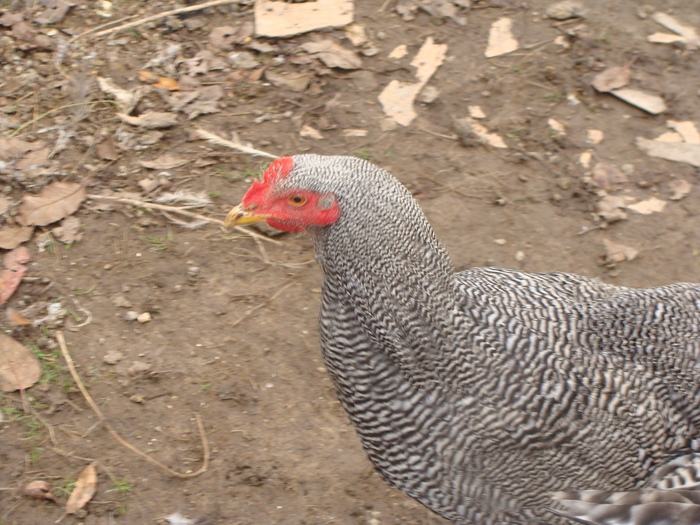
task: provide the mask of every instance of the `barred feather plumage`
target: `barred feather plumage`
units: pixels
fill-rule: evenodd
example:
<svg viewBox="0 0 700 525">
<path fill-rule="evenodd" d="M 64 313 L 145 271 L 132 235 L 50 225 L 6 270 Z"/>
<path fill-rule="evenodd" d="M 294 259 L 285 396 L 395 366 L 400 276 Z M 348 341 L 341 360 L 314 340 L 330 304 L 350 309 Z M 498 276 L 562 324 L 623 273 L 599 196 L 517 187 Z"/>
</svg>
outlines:
<svg viewBox="0 0 700 525">
<path fill-rule="evenodd" d="M 301 155 L 293 157 L 293 170 L 278 182 L 276 191 L 298 188 L 336 196 L 342 214 L 334 225 L 309 227 L 325 277 L 319 327 L 325 360 L 340 399 L 371 461 L 390 483 L 444 517 L 462 525 L 570 523 L 566 513 L 581 522 L 650 525 L 669 514 L 685 523 L 700 524 L 700 497 L 682 499 L 682 492 L 697 489 L 700 442 L 700 284 L 683 284 L 647 289 L 628 289 L 565 273 L 530 274 L 515 270 L 476 268 L 455 274 L 449 257 L 409 192 L 387 172 L 359 158 Z M 632 491 L 628 498 L 594 499 L 600 493 Z M 668 500 L 676 490 L 680 500 L 657 502 L 660 490 Z"/>
</svg>

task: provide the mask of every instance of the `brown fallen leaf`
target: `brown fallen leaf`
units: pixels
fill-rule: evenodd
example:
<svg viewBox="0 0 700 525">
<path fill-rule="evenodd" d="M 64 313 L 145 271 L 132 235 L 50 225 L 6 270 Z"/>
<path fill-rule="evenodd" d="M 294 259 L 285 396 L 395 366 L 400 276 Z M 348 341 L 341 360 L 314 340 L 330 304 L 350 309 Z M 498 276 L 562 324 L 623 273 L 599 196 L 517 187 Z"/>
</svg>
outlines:
<svg viewBox="0 0 700 525">
<path fill-rule="evenodd" d="M 257 36 L 280 37 L 289 36 L 328 27 L 343 27 L 353 22 L 354 10 L 353 0 L 318 0 L 314 2 L 292 3 L 269 0 L 259 0 L 254 3 L 255 31 Z"/>
<path fill-rule="evenodd" d="M 82 240 L 83 234 L 81 231 L 81 225 L 79 217 L 68 217 L 61 221 L 61 225 L 51 230 L 55 238 L 66 244 L 70 244 Z"/>
<path fill-rule="evenodd" d="M 329 38 L 317 41 L 304 43 L 300 47 L 309 54 L 321 60 L 327 67 L 345 69 L 357 69 L 362 67 L 362 62 L 359 56 L 355 52 L 344 48 Z"/>
<path fill-rule="evenodd" d="M 25 195 L 17 216 L 18 222 L 24 226 L 36 225 L 43 226 L 53 223 L 75 212 L 80 206 L 86 195 L 85 189 L 81 184 L 72 182 L 52 182 L 35 195 Z"/>
<path fill-rule="evenodd" d="M 265 79 L 267 80 L 273 85 L 277 87 L 289 89 L 295 92 L 304 92 L 308 87 L 312 77 L 311 73 L 307 72 L 292 72 L 287 74 L 283 74 L 270 70 L 266 70 L 264 73 Z"/>
<path fill-rule="evenodd" d="M 0 161 L 9 161 L 22 156 L 28 152 L 40 149 L 44 146 L 45 143 L 40 141 L 34 142 L 30 142 L 14 137 L 6 137 L 4 138 L 0 138 Z"/>
<path fill-rule="evenodd" d="M 629 82 L 631 77 L 630 66 L 620 66 L 610 67 L 599 73 L 595 76 L 591 84 L 598 92 L 606 92 L 626 86 Z"/>
<path fill-rule="evenodd" d="M 179 82 L 178 84 L 177 80 L 166 77 L 161 77 L 151 72 L 142 70 L 137 72 L 137 76 L 141 81 L 152 85 L 158 88 L 163 88 L 171 91 L 175 91 L 180 89 Z"/>
<path fill-rule="evenodd" d="M 615 166 L 604 162 L 599 162 L 594 167 L 592 171 L 592 180 L 596 185 L 605 189 L 609 189 L 614 186 L 624 184 L 628 182 L 628 179 L 625 173 Z"/>
<path fill-rule="evenodd" d="M 173 113 L 152 111 L 148 111 L 138 116 L 131 116 L 124 113 L 118 113 L 115 115 L 123 121 L 133 126 L 142 127 L 149 129 L 158 129 L 167 128 L 177 124 L 177 116 Z"/>
<path fill-rule="evenodd" d="M 626 102 L 652 114 L 658 114 L 664 112 L 667 108 L 663 98 L 659 96 L 644 92 L 639 90 L 627 88 L 619 88 L 621 89 L 611 90 L 609 93 Z"/>
<path fill-rule="evenodd" d="M 26 247 L 20 246 L 4 255 L 3 264 L 4 268 L 0 270 L 0 305 L 4 304 L 12 295 L 20 283 L 24 274 L 27 270 L 27 267 L 23 265 L 31 259 L 30 255 Z"/>
<path fill-rule="evenodd" d="M 663 211 L 668 201 L 661 200 L 656 197 L 651 197 L 651 198 L 641 201 L 637 203 L 628 205 L 627 208 L 632 210 L 638 213 L 646 215 Z"/>
<path fill-rule="evenodd" d="M 25 326 L 33 324 L 31 320 L 23 316 L 23 315 L 12 308 L 8 307 L 6 310 L 6 317 L 11 326 Z"/>
<path fill-rule="evenodd" d="M 668 183 L 670 189 L 672 193 L 670 200 L 680 200 L 687 196 L 690 192 L 693 186 L 687 181 L 683 179 L 674 179 Z"/>
<path fill-rule="evenodd" d="M 7 392 L 12 392 L 21 389 L 25 389 L 30 387 L 38 381 L 41 375 L 41 367 L 38 358 L 27 348 L 14 339 L 1 333 L 0 335 L 0 390 Z"/>
<path fill-rule="evenodd" d="M 30 239 L 34 230 L 34 226 L 20 227 L 14 227 L 6 226 L 0 230 L 0 248 L 11 250 Z"/>
<path fill-rule="evenodd" d="M 50 148 L 45 147 L 27 153 L 27 154 L 16 162 L 15 167 L 20 170 L 26 170 L 43 165 L 48 159 L 49 155 L 51 152 Z"/>
<path fill-rule="evenodd" d="M 684 142 L 666 142 L 655 140 L 651 140 L 641 137 L 637 137 L 635 141 L 637 146 L 651 156 L 678 162 L 688 163 L 696 167 L 700 167 L 700 144 L 695 144 Z"/>
<path fill-rule="evenodd" d="M 73 514 L 78 510 L 82 509 L 92 498 L 96 492 L 97 478 L 97 473 L 95 464 L 90 464 L 85 468 L 76 481 L 75 487 L 66 504 L 64 514 L 57 522 L 61 520 L 68 514 Z"/>
<path fill-rule="evenodd" d="M 20 491 L 27 496 L 39 499 L 43 499 L 53 501 L 57 501 L 52 491 L 52 487 L 48 482 L 41 480 L 37 480 L 29 483 Z"/>
<path fill-rule="evenodd" d="M 432 37 L 427 37 L 417 54 L 411 62 L 411 66 L 416 68 L 415 76 L 418 82 L 410 83 L 404 82 L 394 79 L 383 89 L 378 98 L 386 116 L 401 125 L 407 126 L 418 116 L 413 105 L 417 96 L 443 62 L 445 58 L 448 46 L 444 44 L 436 44 Z"/>
<path fill-rule="evenodd" d="M 221 26 L 213 28 L 209 35 L 209 43 L 214 47 L 221 50 L 232 50 L 235 44 L 244 44 L 251 40 L 254 33 L 254 26 L 252 22 L 244 22 L 237 27 L 229 26 Z"/>
<path fill-rule="evenodd" d="M 61 22 L 71 7 L 75 5 L 74 3 L 63 0 L 55 0 L 51 2 L 42 2 L 48 8 L 38 15 L 34 17 L 34 22 L 41 24 L 52 24 Z"/>
<path fill-rule="evenodd" d="M 116 147 L 112 138 L 108 136 L 101 141 L 97 144 L 96 149 L 97 154 L 101 159 L 106 160 L 116 160 L 118 157 L 118 153 Z"/>
<path fill-rule="evenodd" d="M 609 264 L 613 264 L 622 262 L 626 260 L 631 261 L 638 257 L 639 251 L 631 247 L 611 241 L 607 239 L 602 239 L 605 247 L 606 253 L 604 257 L 604 261 Z"/>
<path fill-rule="evenodd" d="M 151 161 L 141 161 L 140 164 L 144 167 L 148 169 L 163 170 L 167 170 L 180 167 L 191 161 L 185 158 L 181 158 L 169 153 L 166 153 Z"/>
<path fill-rule="evenodd" d="M 628 204 L 624 197 L 609 195 L 605 195 L 597 204 L 598 209 L 598 213 L 606 222 L 613 222 L 626 219 L 627 215 L 623 208 Z"/>
<path fill-rule="evenodd" d="M 484 55 L 489 58 L 509 53 L 518 49 L 519 45 L 517 39 L 513 36 L 512 29 L 513 22 L 511 18 L 507 17 L 503 17 L 493 23 L 490 29 L 487 48 Z"/>
</svg>

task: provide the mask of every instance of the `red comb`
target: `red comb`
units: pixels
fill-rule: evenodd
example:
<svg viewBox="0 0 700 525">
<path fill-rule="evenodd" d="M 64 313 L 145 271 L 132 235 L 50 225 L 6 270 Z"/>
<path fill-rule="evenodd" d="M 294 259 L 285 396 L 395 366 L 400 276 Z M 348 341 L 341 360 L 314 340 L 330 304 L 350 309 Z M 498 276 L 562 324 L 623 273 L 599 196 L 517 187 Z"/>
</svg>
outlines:
<svg viewBox="0 0 700 525">
<path fill-rule="evenodd" d="M 263 182 L 267 184 L 273 183 L 280 178 L 286 177 L 292 170 L 294 162 L 292 157 L 288 156 L 274 160 L 263 174 Z"/>
<path fill-rule="evenodd" d="M 270 187 L 279 179 L 287 176 L 291 171 L 293 167 L 293 158 L 289 156 L 274 160 L 264 173 L 261 180 L 255 180 L 243 199 L 241 204 L 246 205 L 251 202 L 261 200 Z"/>
</svg>

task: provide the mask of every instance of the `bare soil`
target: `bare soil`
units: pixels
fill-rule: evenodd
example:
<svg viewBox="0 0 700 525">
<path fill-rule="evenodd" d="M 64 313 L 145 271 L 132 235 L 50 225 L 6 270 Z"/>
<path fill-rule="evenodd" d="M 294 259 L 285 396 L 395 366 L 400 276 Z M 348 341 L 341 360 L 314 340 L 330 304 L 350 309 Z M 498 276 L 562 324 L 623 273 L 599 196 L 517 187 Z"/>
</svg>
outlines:
<svg viewBox="0 0 700 525">
<path fill-rule="evenodd" d="M 276 47 L 261 59 L 276 72 L 314 71 L 311 89 L 299 93 L 260 81 L 230 80 L 231 69 L 205 72 L 196 79 L 225 89 L 218 112 L 188 120 L 183 116 L 154 143 L 142 149 L 126 146 L 119 133 L 145 134 L 119 121 L 113 104 L 93 104 L 66 148 L 40 170 L 21 171 L 5 165 L 0 172 L 4 194 L 16 200 L 55 179 L 83 182 L 93 194 L 109 189 L 142 192 L 138 182 L 156 174 L 138 164 L 167 152 L 189 159 L 192 164 L 168 170 L 172 189 L 207 192 L 214 203 L 198 212 L 221 220 L 267 162 L 207 143 L 192 134 L 196 125 L 230 139 L 234 131 L 254 146 L 279 155 L 305 152 L 360 155 L 392 171 L 415 195 L 459 268 L 488 265 L 534 271 L 567 271 L 627 286 L 652 286 L 681 281 L 700 281 L 700 184 L 693 166 L 648 157 L 634 146 L 635 136 L 654 138 L 667 130 L 666 120 L 700 120 L 698 52 L 681 45 L 651 44 L 645 38 L 663 28 L 644 15 L 656 7 L 699 29 L 700 13 L 691 1 L 655 0 L 643 11 L 639 2 L 586 1 L 585 17 L 556 22 L 543 15 L 549 0 L 474 2 L 464 25 L 419 11 L 414 20 L 402 20 L 391 2 L 357 1 L 355 21 L 363 26 L 380 51 L 355 72 L 294 63 L 299 44 L 321 35 L 352 49 L 342 30 L 326 30 L 285 39 L 254 39 Z M 41 354 L 44 378 L 26 393 L 37 415 L 24 412 L 18 392 L 0 396 L 0 524 L 21 525 L 52 523 L 61 516 L 67 490 L 88 462 L 98 461 L 99 483 L 95 499 L 64 524 L 161 523 L 174 512 L 212 524 L 410 524 L 446 523 L 386 484 L 368 462 L 336 399 L 322 363 L 316 321 L 322 275 L 304 234 L 282 235 L 258 245 L 251 237 L 210 225 L 189 231 L 155 211 L 121 205 L 105 210 L 89 199 L 76 214 L 82 222 L 83 239 L 70 245 L 52 243 L 42 252 L 34 241 L 27 243 L 33 257 L 26 280 L 7 305 L 19 311 L 34 304 L 59 302 L 72 313 L 50 327 L 15 327 L 2 315 L 3 330 Z M 69 83 L 84 82 L 97 99 L 105 97 L 94 85 L 96 76 L 109 78 L 126 90 L 141 84 L 135 74 L 170 42 L 181 43 L 188 57 L 205 48 L 212 28 L 252 21 L 252 4 L 233 4 L 190 14 L 178 20 L 197 20 L 191 27 L 162 20 L 103 38 L 83 40 L 52 50 L 16 48 L 14 36 L 2 29 L 0 107 L 6 108 L 3 135 L 51 110 L 71 103 Z M 428 84 L 440 90 L 435 102 L 415 104 L 419 117 L 410 126 L 387 130 L 377 96 L 392 79 L 412 81 L 411 59 L 428 35 L 449 46 L 446 60 Z M 590 149 L 594 160 L 623 168 L 629 180 L 608 193 L 670 200 L 669 181 L 682 178 L 694 185 L 689 195 L 648 216 L 629 211 L 627 219 L 606 225 L 596 213 L 601 189 L 590 184 L 591 169 L 580 165 L 579 156 Z M 62 330 L 83 381 L 114 429 L 134 446 L 179 472 L 197 471 L 204 459 L 194 414 L 202 417 L 212 456 L 206 473 L 185 480 L 173 477 L 115 442 L 79 393 L 55 344 L 55 330 Z M 624 65 L 634 58 L 631 87 L 662 95 L 669 110 L 654 116 L 590 87 L 592 77 L 606 67 Z M 482 106 L 485 126 L 505 139 L 508 149 L 462 144 L 454 136 L 453 119 L 467 116 L 469 104 Z M 522 49 L 501 57 L 484 58 L 490 25 L 503 15 L 511 17 Z M 57 28 L 62 40 L 103 23 L 92 2 L 79 2 L 61 22 L 41 29 Z M 21 131 L 22 139 L 56 141 L 72 110 L 54 111 Z M 115 17 L 144 17 L 181 6 L 174 2 L 115 2 Z M 35 479 L 46 479 L 57 489 L 59 505 L 22 496 L 16 489 Z M 603 238 L 640 250 L 635 260 L 606 264 Z M 93 145 L 107 135 L 117 143 L 115 160 L 106 160 Z M 597 146 L 586 142 L 588 129 L 603 130 L 605 139 Z M 408 57 L 391 61 L 387 56 L 399 44 L 408 45 Z M 128 310 L 153 316 L 147 324 L 125 320 Z M 141 109 L 166 110 L 163 100 L 152 95 Z M 303 124 L 319 129 L 323 139 L 300 137 Z M 566 135 L 556 134 L 547 122 L 551 118 L 565 125 Z M 365 137 L 345 137 L 345 129 L 367 129 Z M 129 371 L 136 361 L 150 365 L 146 372 Z M 115 365 L 103 359 L 116 351 L 124 355 Z M 278 117 L 254 124 L 264 114 Z M 560 35 L 569 47 L 552 43 Z"/>
</svg>

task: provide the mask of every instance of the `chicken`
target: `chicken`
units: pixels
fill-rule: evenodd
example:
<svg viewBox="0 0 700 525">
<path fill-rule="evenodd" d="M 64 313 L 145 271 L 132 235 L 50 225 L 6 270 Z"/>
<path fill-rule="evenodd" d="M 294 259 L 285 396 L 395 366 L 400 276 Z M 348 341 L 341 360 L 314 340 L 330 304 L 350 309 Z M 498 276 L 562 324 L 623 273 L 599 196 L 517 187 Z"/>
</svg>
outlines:
<svg viewBox="0 0 700 525">
<path fill-rule="evenodd" d="M 527 273 L 510 269 L 475 268 L 455 274 L 450 258 L 412 196 L 391 174 L 362 159 L 337 156 L 299 155 L 275 160 L 227 217 L 228 225 L 265 221 L 278 230 L 310 233 L 324 274 L 320 319 L 321 348 L 338 396 L 371 461 L 389 483 L 447 519 L 461 525 L 593 523 L 603 525 L 700 524 L 700 334 L 700 284 L 681 284 L 645 289 L 625 288 L 566 273 Z"/>
</svg>

